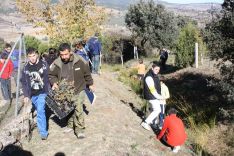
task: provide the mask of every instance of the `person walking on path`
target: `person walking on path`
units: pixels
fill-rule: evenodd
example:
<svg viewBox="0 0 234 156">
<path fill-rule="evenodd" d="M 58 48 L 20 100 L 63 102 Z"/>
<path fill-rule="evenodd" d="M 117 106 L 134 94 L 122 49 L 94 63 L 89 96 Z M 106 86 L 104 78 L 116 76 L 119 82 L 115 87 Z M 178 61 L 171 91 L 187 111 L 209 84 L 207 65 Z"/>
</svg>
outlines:
<svg viewBox="0 0 234 156">
<path fill-rule="evenodd" d="M 75 48 L 74 53 L 81 56 L 83 58 L 87 61 L 87 63 L 91 62 L 92 63 L 90 59 L 89 60 L 89 56 L 84 46 L 85 46 L 85 42 L 81 40 L 78 41 L 74 44 Z"/>
<path fill-rule="evenodd" d="M 14 77 L 14 83 L 16 87 L 17 85 L 18 69 L 19 61 L 19 51 L 20 50 L 14 49 L 11 55 L 10 60 L 12 61 L 14 68 L 12 74 L 13 79 Z M 3 50 L 2 54 L 6 54 L 8 56 L 10 53 L 12 49 L 12 46 L 8 43 L 6 43 L 4 48 L 4 52 Z M 19 85 L 20 93 L 21 95 L 22 93 L 21 84 L 18 84 Z M 14 98 L 16 95 L 17 94 L 13 92 L 12 94 Z"/>
<path fill-rule="evenodd" d="M 14 68 L 13 72 L 12 73 L 13 78 L 14 76 L 15 85 L 17 82 L 17 77 L 18 69 L 19 55 L 19 51 L 15 49 L 14 49 L 12 53 L 11 58 L 10 58 L 13 64 Z M 4 49 L 4 50 L 1 55 L 6 54 L 8 56 L 10 53 L 12 49 L 12 46 L 8 43 L 6 43 Z"/>
<path fill-rule="evenodd" d="M 165 119 L 162 129 L 157 137 L 157 139 L 162 140 L 167 145 L 172 148 L 174 153 L 176 153 L 180 150 L 180 146 L 184 143 L 187 137 L 187 134 L 186 136 L 184 125 L 181 119 L 176 116 L 177 112 L 177 110 L 173 108 L 172 108 L 168 110 L 168 115 Z"/>
<path fill-rule="evenodd" d="M 12 49 L 12 46 L 8 43 L 6 43 L 4 47 L 4 49 L 1 54 L 2 56 L 2 54 L 6 54 L 9 55 Z"/>
<path fill-rule="evenodd" d="M 25 65 L 22 72 L 21 82 L 22 84 L 24 98 L 24 102 L 26 105 L 29 101 L 29 99 L 31 99 L 33 106 L 37 112 L 37 126 L 42 140 L 46 140 L 48 136 L 47 124 L 45 110 L 45 99 L 49 91 L 50 87 L 48 75 L 48 67 L 47 63 L 43 60 L 39 59 L 39 56 L 37 51 L 33 48 L 28 48 L 26 52 L 27 54 L 28 61 Z"/>
<path fill-rule="evenodd" d="M 152 124 L 155 119 L 158 120 L 157 117 L 158 119 L 159 114 L 161 111 L 160 105 L 161 103 L 160 101 L 164 99 L 160 94 L 161 94 L 161 90 L 160 81 L 158 75 L 160 68 L 158 65 L 154 64 L 153 64 L 151 69 L 146 73 L 144 80 L 144 98 L 147 100 L 149 100 L 149 102 L 152 106 L 153 110 L 149 116 L 147 117 L 145 121 L 141 123 L 141 126 L 147 130 L 151 130 L 150 124 Z"/>
<path fill-rule="evenodd" d="M 88 48 L 92 58 L 92 65 L 93 63 L 92 69 L 92 73 L 96 74 L 100 74 L 99 72 L 101 55 L 101 50 L 102 48 L 101 43 L 98 38 L 99 34 L 100 33 L 95 33 L 95 35 L 88 40 L 87 45 L 88 43 Z"/>
<path fill-rule="evenodd" d="M 1 75 L 0 79 L 1 85 L 1 91 L 4 99 L 1 103 L 1 105 L 3 105 L 7 104 L 11 102 L 11 77 L 13 70 L 13 64 L 11 60 L 9 58 L 8 62 L 6 62 L 7 58 L 8 58 L 8 54 L 4 53 L 0 56 L 0 71 L 1 71 L 3 70 L 2 75 Z M 3 69 L 3 67 L 5 63 L 7 63 L 5 67 L 4 70 Z"/>
<path fill-rule="evenodd" d="M 73 82 L 75 87 L 76 92 L 75 93 L 74 98 L 72 98 L 72 101 L 76 107 L 74 113 L 73 113 L 71 118 L 68 120 L 68 124 L 64 131 L 65 132 L 70 132 L 73 130 L 78 139 L 81 139 L 85 137 L 84 131 L 85 129 L 84 115 L 83 108 L 84 102 L 86 95 L 85 90 L 87 86 L 92 91 L 94 90 L 93 85 L 93 81 L 88 64 L 87 63 L 83 58 L 78 55 L 74 55 L 71 51 L 70 46 L 68 43 L 62 43 L 59 47 L 59 53 L 60 57 L 55 60 L 50 67 L 49 77 L 52 85 L 52 89 L 56 89 L 58 88 L 58 84 L 60 81 L 65 79 L 69 82 Z"/>
</svg>

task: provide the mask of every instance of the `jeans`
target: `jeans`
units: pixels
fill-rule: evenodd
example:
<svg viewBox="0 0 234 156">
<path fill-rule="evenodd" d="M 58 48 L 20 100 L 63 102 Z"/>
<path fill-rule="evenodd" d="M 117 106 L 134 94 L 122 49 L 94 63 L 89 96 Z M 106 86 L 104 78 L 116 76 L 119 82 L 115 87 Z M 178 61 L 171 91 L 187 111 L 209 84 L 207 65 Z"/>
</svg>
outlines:
<svg viewBox="0 0 234 156">
<path fill-rule="evenodd" d="M 100 59 L 100 55 L 96 55 L 92 56 L 92 61 L 93 65 L 92 68 L 92 73 L 98 73 L 99 71 Z"/>
<path fill-rule="evenodd" d="M 32 103 L 35 108 L 37 112 L 37 126 L 39 130 L 39 132 L 42 138 L 43 137 L 47 137 L 48 133 L 47 128 L 46 118 L 45 111 L 45 100 L 46 94 L 38 94 L 40 95 L 32 96 L 31 99 Z"/>
<path fill-rule="evenodd" d="M 2 79 L 1 77 L 0 82 L 1 80 L 1 87 L 2 95 L 5 101 L 6 100 L 10 100 L 11 98 L 11 79 L 10 78 L 8 79 Z"/>
<path fill-rule="evenodd" d="M 165 114 L 165 105 L 164 104 L 160 104 L 161 111 L 159 115 L 159 126 L 162 127 L 163 125 Z"/>
</svg>

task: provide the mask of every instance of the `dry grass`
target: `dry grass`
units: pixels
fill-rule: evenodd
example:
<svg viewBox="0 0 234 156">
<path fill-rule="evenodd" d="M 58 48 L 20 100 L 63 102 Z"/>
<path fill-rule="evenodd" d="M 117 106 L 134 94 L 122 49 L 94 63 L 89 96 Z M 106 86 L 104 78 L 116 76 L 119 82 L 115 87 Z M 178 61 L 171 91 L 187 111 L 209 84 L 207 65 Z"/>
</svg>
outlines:
<svg viewBox="0 0 234 156">
<path fill-rule="evenodd" d="M 219 125 L 212 129 L 211 129 L 207 135 L 208 139 L 209 139 L 207 144 L 204 145 L 204 149 L 209 153 L 212 155 L 223 156 L 233 156 L 234 154 L 234 128 L 233 124 L 232 126 Z"/>
</svg>

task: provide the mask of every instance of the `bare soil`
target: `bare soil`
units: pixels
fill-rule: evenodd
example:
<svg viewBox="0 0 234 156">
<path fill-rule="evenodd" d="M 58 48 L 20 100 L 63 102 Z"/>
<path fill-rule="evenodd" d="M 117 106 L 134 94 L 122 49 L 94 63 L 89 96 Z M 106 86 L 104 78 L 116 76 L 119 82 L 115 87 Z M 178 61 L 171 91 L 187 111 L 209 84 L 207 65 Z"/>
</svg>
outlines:
<svg viewBox="0 0 234 156">
<path fill-rule="evenodd" d="M 155 138 L 153 131 L 147 131 L 140 126 L 141 120 L 133 110 L 133 109 L 140 109 L 141 101 L 139 97 L 128 87 L 127 87 L 120 82 L 116 80 L 117 76 L 113 73 L 106 72 L 99 76 L 98 75 L 94 75 L 97 99 L 94 105 L 87 104 L 88 115 L 85 116 L 86 128 L 85 134 L 86 138 L 79 141 L 72 132 L 67 134 L 63 133 L 63 127 L 59 126 L 53 119 L 52 121 L 53 115 L 49 120 L 49 138 L 45 141 L 41 141 L 36 128 L 33 132 L 32 140 L 29 143 L 26 138 L 22 143 L 24 150 L 31 151 L 34 156 L 52 156 L 59 152 L 60 152 L 67 156 L 72 156 L 85 155 L 89 156 L 93 155 L 98 156 L 124 156 L 135 155 L 143 156 L 168 155 L 166 156 L 174 155 L 168 147 L 166 147 L 157 140 Z M 189 147 L 185 145 L 179 153 L 179 155 L 184 156 L 193 155 Z M 129 107 L 131 103 L 132 107 Z"/>
</svg>

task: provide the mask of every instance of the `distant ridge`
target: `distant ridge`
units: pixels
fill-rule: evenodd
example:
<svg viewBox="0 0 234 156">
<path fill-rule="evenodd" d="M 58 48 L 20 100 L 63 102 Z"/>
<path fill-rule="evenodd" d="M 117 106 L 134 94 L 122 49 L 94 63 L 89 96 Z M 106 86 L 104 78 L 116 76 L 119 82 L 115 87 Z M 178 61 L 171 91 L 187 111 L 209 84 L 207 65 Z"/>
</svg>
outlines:
<svg viewBox="0 0 234 156">
<path fill-rule="evenodd" d="M 164 1 L 158 0 L 160 1 L 154 0 L 156 2 L 163 5 L 167 8 L 172 9 L 176 9 L 191 10 L 191 9 L 201 11 L 209 10 L 211 7 L 212 4 L 215 8 L 221 8 L 221 4 L 217 3 L 191 3 L 187 4 L 169 3 Z M 139 2 L 139 0 L 95 0 L 97 5 L 105 6 L 106 7 L 121 10 L 127 10 L 127 8 L 131 5 L 129 4 L 134 4 Z"/>
</svg>

